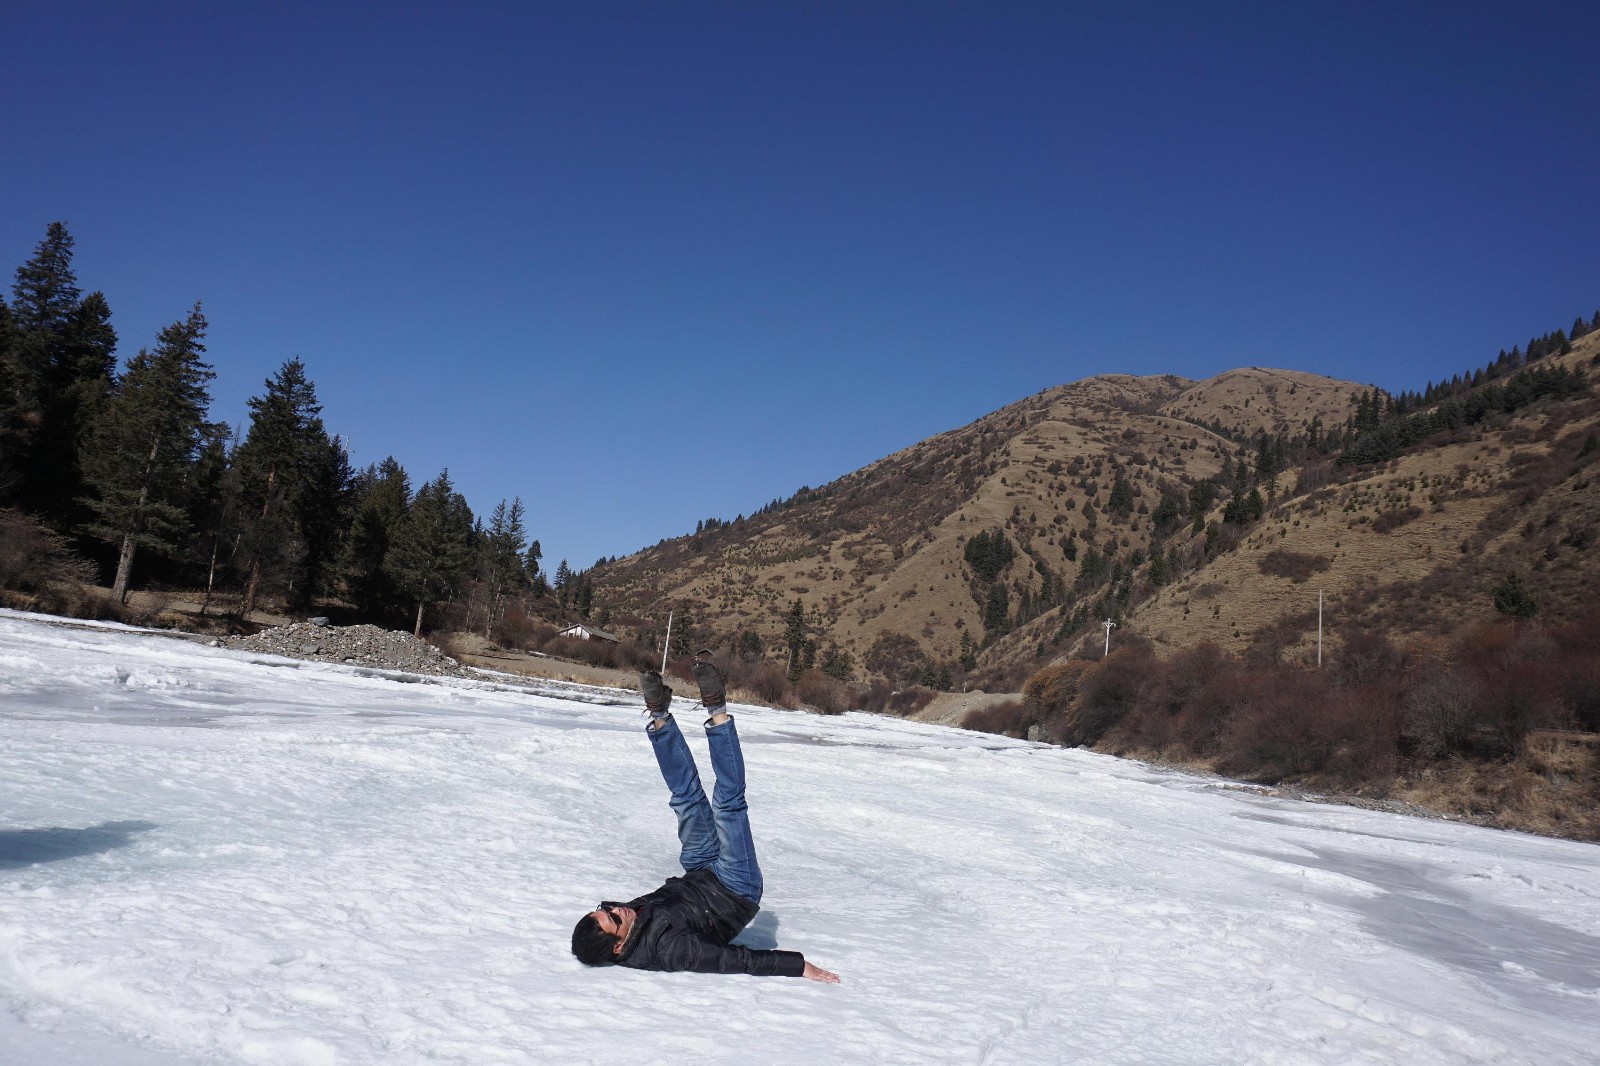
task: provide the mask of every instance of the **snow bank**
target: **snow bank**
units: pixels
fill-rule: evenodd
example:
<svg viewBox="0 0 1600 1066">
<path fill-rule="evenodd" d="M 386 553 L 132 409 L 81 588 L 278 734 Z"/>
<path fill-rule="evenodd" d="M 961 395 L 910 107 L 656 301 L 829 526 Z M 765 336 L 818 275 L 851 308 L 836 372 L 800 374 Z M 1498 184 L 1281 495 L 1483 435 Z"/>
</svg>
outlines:
<svg viewBox="0 0 1600 1066">
<path fill-rule="evenodd" d="M 1121 1063 L 1590 1063 L 1600 1040 L 1600 850 L 1590 845 L 1272 798 L 1109 758 L 860 714 L 832 718 L 737 707 L 768 899 L 744 942 L 802 950 L 846 983 L 585 970 L 566 952 L 571 923 L 597 900 L 644 892 L 674 870 L 673 825 L 632 697 L 615 691 L 433 677 L 405 682 L 332 665 L 253 656 L 105 627 L 61 628 L 0 611 L 0 741 L 8 756 L 0 787 L 0 1063 L 274 1063 Z"/>
</svg>

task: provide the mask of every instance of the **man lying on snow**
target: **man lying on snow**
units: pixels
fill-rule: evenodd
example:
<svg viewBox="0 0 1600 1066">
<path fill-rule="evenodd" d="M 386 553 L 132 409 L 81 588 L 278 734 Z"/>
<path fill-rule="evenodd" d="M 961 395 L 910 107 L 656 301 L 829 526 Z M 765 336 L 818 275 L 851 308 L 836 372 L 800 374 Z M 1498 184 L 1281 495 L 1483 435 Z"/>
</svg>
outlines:
<svg viewBox="0 0 1600 1066">
<path fill-rule="evenodd" d="M 803 977 L 836 984 L 839 976 L 807 962 L 799 952 L 752 949 L 730 943 L 756 915 L 763 888 L 747 814 L 744 766 L 734 722 L 726 711 L 725 680 L 706 650 L 696 654 L 694 673 L 708 717 L 705 725 L 716 782 L 709 803 L 684 737 L 668 710 L 672 693 L 654 669 L 640 674 L 641 689 L 650 718 L 647 730 L 677 818 L 684 877 L 670 877 L 661 888 L 624 904 L 605 902 L 578 922 L 572 934 L 572 953 L 588 966 L 619 965 L 645 970 Z"/>
</svg>

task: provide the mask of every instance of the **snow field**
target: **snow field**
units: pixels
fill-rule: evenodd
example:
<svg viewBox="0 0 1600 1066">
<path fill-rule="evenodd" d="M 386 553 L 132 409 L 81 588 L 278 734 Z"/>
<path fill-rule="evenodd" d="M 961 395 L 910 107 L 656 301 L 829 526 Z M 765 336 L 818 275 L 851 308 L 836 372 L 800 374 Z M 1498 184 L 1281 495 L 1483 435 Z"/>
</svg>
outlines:
<svg viewBox="0 0 1600 1066">
<path fill-rule="evenodd" d="M 1600 1030 L 1600 848 L 1339 807 L 1300 804 L 1111 758 L 865 715 L 831 718 L 736 707 L 767 898 L 742 942 L 800 950 L 846 983 L 585 970 L 566 951 L 572 923 L 601 898 L 631 898 L 676 871 L 673 822 L 632 695 L 601 690 L 435 679 L 408 684 L 343 668 L 208 648 L 113 626 L 70 628 L 0 611 L 0 739 L 8 756 L 0 784 L 0 1063 L 183 1064 L 814 1062 L 909 1063 L 1591 1063 Z M 695 707 L 678 714 L 710 780 Z"/>
</svg>

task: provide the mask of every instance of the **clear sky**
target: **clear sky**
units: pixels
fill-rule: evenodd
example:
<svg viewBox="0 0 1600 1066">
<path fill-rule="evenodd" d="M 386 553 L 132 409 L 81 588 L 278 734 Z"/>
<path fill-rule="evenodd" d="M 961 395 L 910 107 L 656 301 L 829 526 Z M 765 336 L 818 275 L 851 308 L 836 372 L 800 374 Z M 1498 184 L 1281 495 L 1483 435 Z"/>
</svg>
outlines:
<svg viewBox="0 0 1600 1066">
<path fill-rule="evenodd" d="M 1594 73 L 1597 16 L 1593 3 L 737 3 L 273 4 L 12 2 L 0 14 L 0 269 L 24 262 L 52 219 L 69 223 L 82 286 L 107 293 L 126 358 L 200 299 L 210 320 L 216 418 L 242 424 L 246 400 L 286 358 L 301 356 L 358 466 L 394 454 L 419 483 L 446 467 L 477 512 L 521 494 L 549 564 L 589 565 L 828 480 L 1044 388 L 1107 371 L 1204 377 L 1245 364 L 1295 368 L 1403 389 L 1461 370 L 1600 307 L 1600 80 Z"/>
</svg>

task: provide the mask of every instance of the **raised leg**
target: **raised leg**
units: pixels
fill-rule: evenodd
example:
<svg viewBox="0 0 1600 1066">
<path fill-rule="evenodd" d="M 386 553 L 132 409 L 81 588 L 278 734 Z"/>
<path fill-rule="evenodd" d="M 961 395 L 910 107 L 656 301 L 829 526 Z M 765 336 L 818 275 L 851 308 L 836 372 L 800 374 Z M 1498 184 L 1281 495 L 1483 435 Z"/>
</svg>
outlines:
<svg viewBox="0 0 1600 1066">
<path fill-rule="evenodd" d="M 706 727 L 712 765 L 716 778 L 710 809 L 715 823 L 717 854 L 712 866 L 713 872 L 728 889 L 758 904 L 763 893 L 763 878 L 757 862 L 745 796 L 745 771 L 742 753 L 733 719 L 728 717 L 720 723 Z"/>
<path fill-rule="evenodd" d="M 671 791 L 670 805 L 677 817 L 681 864 L 686 871 L 714 866 L 720 852 L 719 832 L 712 808 L 703 790 L 695 763 L 684 738 L 674 719 L 670 715 L 657 727 L 646 727 L 664 781 Z"/>
</svg>

